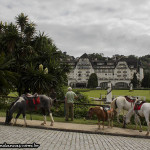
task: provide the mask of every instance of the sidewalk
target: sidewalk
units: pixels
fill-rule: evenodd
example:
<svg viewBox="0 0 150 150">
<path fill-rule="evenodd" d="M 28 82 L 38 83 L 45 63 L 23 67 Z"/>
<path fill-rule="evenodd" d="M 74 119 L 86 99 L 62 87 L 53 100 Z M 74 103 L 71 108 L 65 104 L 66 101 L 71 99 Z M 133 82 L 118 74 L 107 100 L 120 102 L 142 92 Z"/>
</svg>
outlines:
<svg viewBox="0 0 150 150">
<path fill-rule="evenodd" d="M 50 122 L 47 121 L 47 124 L 43 126 L 42 124 L 41 126 L 42 121 L 34 120 L 27 120 L 27 122 L 28 126 L 26 127 L 33 128 L 43 129 L 50 130 L 55 130 L 71 132 L 89 133 L 94 134 L 102 134 L 118 136 L 134 137 L 139 138 L 146 138 L 150 139 L 150 135 L 145 137 L 146 131 L 140 132 L 137 130 L 128 129 L 113 127 L 112 129 L 105 126 L 104 130 L 98 130 L 98 125 L 92 125 L 80 124 L 70 123 L 54 122 L 54 126 L 50 126 Z M 18 119 L 17 121 L 17 125 L 20 126 L 24 125 L 24 120 Z M 0 124 L 4 124 L 5 119 L 4 117 L 0 117 Z"/>
</svg>

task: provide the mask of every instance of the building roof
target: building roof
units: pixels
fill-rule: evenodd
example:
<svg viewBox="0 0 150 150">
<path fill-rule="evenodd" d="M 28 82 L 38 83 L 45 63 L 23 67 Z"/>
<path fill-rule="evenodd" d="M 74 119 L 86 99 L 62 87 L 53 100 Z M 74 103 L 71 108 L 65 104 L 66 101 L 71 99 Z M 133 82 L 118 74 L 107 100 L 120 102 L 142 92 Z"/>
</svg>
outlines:
<svg viewBox="0 0 150 150">
<path fill-rule="evenodd" d="M 89 59 L 88 55 L 85 53 L 79 58 L 88 58 Z"/>
</svg>

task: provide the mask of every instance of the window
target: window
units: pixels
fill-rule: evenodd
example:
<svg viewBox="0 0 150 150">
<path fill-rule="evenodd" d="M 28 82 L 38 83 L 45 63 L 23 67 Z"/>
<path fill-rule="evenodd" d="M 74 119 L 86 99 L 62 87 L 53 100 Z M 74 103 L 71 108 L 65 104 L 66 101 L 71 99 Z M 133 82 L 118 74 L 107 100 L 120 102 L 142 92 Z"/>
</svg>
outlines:
<svg viewBox="0 0 150 150">
<path fill-rule="evenodd" d="M 121 77 L 121 75 L 117 75 L 117 77 Z"/>
<path fill-rule="evenodd" d="M 107 65 L 114 65 L 114 63 L 107 63 Z"/>
<path fill-rule="evenodd" d="M 79 78 L 81 75 L 82 74 L 78 74 Z"/>
<path fill-rule="evenodd" d="M 104 63 L 97 63 L 97 65 L 104 65 Z"/>
<path fill-rule="evenodd" d="M 123 73 L 127 73 L 127 71 L 123 71 Z"/>
</svg>

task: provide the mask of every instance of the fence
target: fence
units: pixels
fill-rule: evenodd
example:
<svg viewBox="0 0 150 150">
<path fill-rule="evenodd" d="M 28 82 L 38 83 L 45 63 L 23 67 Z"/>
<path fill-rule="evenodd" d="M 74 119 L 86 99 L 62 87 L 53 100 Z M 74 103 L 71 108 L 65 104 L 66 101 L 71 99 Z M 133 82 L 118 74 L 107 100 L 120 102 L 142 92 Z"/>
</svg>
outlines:
<svg viewBox="0 0 150 150">
<path fill-rule="evenodd" d="M 75 102 L 74 105 L 74 117 L 77 118 L 83 118 L 87 116 L 87 113 L 90 107 L 99 106 L 99 107 L 103 107 L 105 105 L 97 104 L 85 103 L 81 103 Z M 53 115 L 53 116 L 60 117 L 64 117 L 65 115 L 65 102 L 60 100 L 58 100 L 56 106 L 52 107 L 52 110 L 51 108 Z M 5 112 L 9 107 L 12 102 L 16 100 L 17 97 L 4 96 L 0 96 L 0 113 L 1 111 Z M 41 113 L 40 111 L 34 111 L 34 113 L 38 114 L 42 114 Z M 106 106 L 108 106 L 107 103 Z"/>
<path fill-rule="evenodd" d="M 93 100 L 96 101 L 100 101 L 100 103 L 101 105 L 103 101 L 106 101 L 106 95 L 100 95 L 100 98 L 89 97 Z M 140 100 L 146 101 L 146 97 L 144 96 L 133 96 L 139 99 Z M 124 96 L 122 95 L 112 95 L 112 99 L 113 99 L 119 96 Z M 128 96 L 132 98 L 134 97 L 132 96 Z"/>
</svg>

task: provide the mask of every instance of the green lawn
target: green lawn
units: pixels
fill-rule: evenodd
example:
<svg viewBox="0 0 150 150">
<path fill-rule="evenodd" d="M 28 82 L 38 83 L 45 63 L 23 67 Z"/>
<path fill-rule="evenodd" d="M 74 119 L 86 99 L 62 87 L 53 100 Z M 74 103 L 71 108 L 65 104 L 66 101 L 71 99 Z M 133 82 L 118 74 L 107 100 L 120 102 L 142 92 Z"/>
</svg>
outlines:
<svg viewBox="0 0 150 150">
<path fill-rule="evenodd" d="M 8 96 L 17 97 L 18 95 L 18 93 L 16 92 L 10 92 Z"/>
<path fill-rule="evenodd" d="M 122 95 L 123 96 L 145 96 L 147 101 L 149 101 L 150 103 L 150 90 L 134 90 L 130 92 L 129 90 L 112 90 L 112 94 L 118 96 Z M 107 91 L 105 90 L 89 90 L 91 91 L 80 92 L 85 95 L 86 95 L 90 98 L 91 97 L 100 98 L 100 95 L 106 95 L 107 93 Z"/>
</svg>

